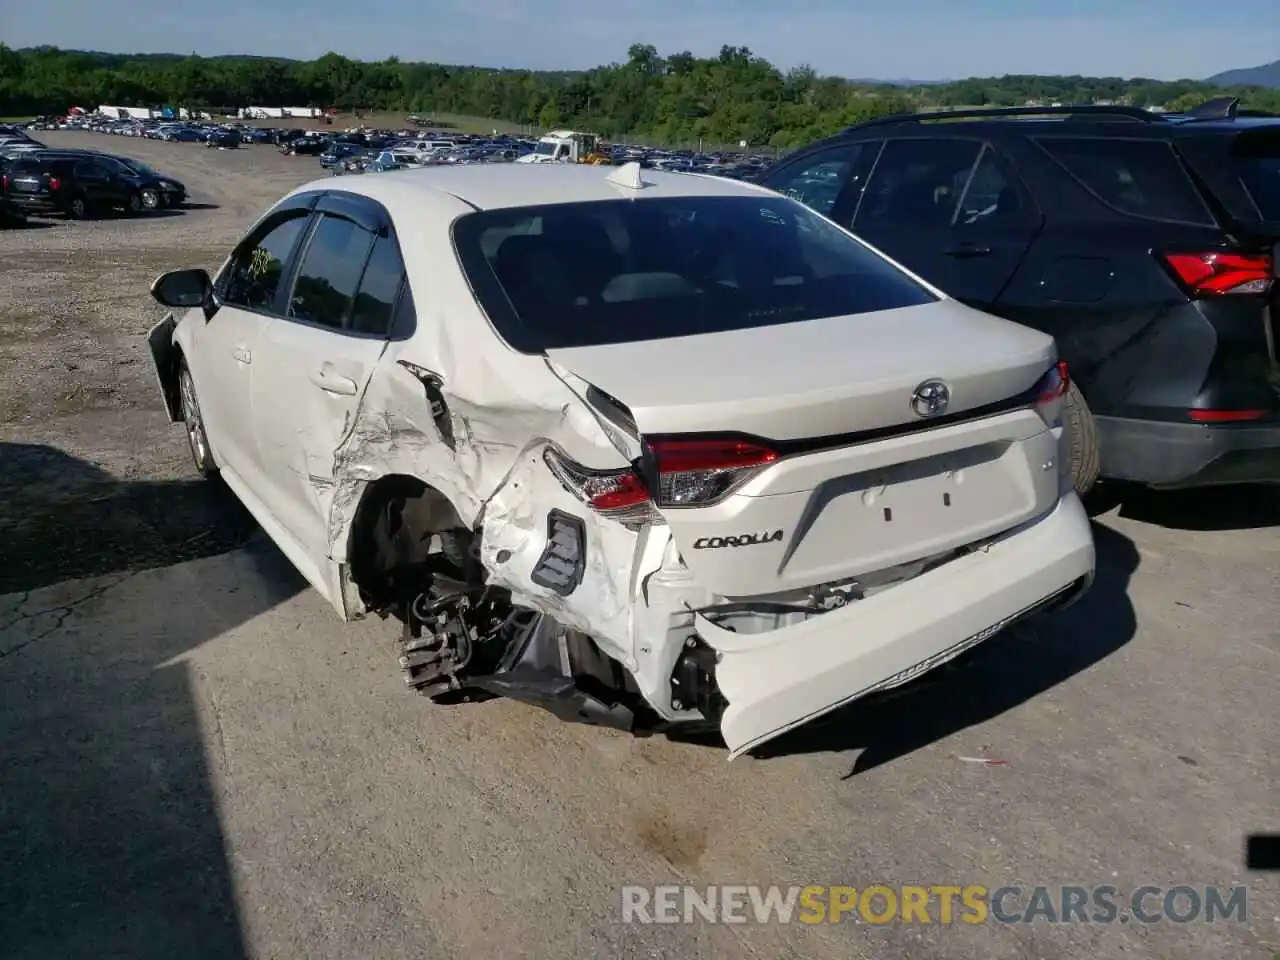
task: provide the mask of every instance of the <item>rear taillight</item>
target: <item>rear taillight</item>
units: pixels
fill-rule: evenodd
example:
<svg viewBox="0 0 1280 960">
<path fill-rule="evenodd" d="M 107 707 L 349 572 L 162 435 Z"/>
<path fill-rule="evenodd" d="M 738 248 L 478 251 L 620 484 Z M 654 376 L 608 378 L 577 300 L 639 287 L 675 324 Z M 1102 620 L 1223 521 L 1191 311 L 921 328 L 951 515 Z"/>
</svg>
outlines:
<svg viewBox="0 0 1280 960">
<path fill-rule="evenodd" d="M 61 182 L 59 178 L 55 176 L 51 176 L 48 180 L 48 188 L 52 191 L 57 191 L 61 186 Z"/>
<path fill-rule="evenodd" d="M 683 507 L 706 506 L 716 502 L 762 469 L 778 459 L 778 452 L 756 443 L 734 439 L 672 439 L 652 441 L 649 446 L 655 463 L 658 481 L 657 504 L 662 507 Z"/>
<path fill-rule="evenodd" d="M 734 439 L 667 439 L 652 441 L 648 446 L 651 468 L 648 472 L 656 481 L 656 496 L 636 468 L 602 471 L 584 467 L 553 447 L 547 447 L 543 458 L 551 471 L 569 491 L 599 514 L 629 525 L 643 525 L 664 520 L 657 508 L 705 507 L 716 503 L 757 473 L 779 458 L 778 452 L 756 443 Z"/>
<path fill-rule="evenodd" d="M 544 453 L 544 460 L 550 470 L 567 490 L 599 514 L 625 524 L 637 526 L 661 521 L 661 516 L 657 513 L 646 485 L 634 469 L 598 470 L 585 467 L 553 447 L 548 447 Z"/>
<path fill-rule="evenodd" d="M 1268 411 L 1261 409 L 1228 410 L 1220 409 L 1193 409 L 1187 412 L 1189 417 L 1192 421 L 1199 423 L 1221 423 L 1244 422 L 1262 419 L 1267 417 Z"/>
<path fill-rule="evenodd" d="M 9 179 L 7 175 L 0 175 L 0 190 L 7 191 L 9 183 Z"/>
<path fill-rule="evenodd" d="M 1184 287 L 1195 296 L 1210 296 L 1266 293 L 1274 280 L 1272 257 L 1268 254 L 1250 254 L 1222 251 L 1204 252 L 1163 252 L 1161 257 Z"/>
<path fill-rule="evenodd" d="M 1030 402 L 1049 426 L 1056 426 L 1060 418 L 1062 401 L 1069 389 L 1070 381 L 1067 362 L 1060 360 L 1054 364 L 1036 384 L 1027 392 Z"/>
</svg>

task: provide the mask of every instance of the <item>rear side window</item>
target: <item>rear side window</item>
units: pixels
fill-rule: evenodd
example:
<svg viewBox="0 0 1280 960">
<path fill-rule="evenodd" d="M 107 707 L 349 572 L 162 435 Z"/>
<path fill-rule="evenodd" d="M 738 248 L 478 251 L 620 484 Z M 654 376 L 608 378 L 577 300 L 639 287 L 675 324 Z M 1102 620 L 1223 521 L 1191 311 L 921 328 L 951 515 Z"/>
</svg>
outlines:
<svg viewBox="0 0 1280 960">
<path fill-rule="evenodd" d="M 288 318 L 338 329 L 343 327 L 354 300 L 358 284 L 372 245 L 374 235 L 352 221 L 326 214 L 320 219 L 307 244 L 297 275 L 287 313 Z"/>
<path fill-rule="evenodd" d="M 404 270 L 396 238 L 387 232 L 377 238 L 365 269 L 352 309 L 350 329 L 357 332 L 371 334 L 386 334 L 390 328 L 391 320 L 402 281 Z"/>
<path fill-rule="evenodd" d="M 1253 137 L 1240 137 L 1236 144 L 1235 157 L 1240 179 L 1263 220 L 1280 222 L 1280 131 L 1272 135 Z"/>
<path fill-rule="evenodd" d="M 1195 186 L 1188 177 L 1171 146 L 1163 141 L 1102 138 L 1041 138 L 1037 143 L 1076 179 L 1105 203 L 1124 214 L 1145 219 L 1213 226 L 1214 222 Z"/>
<path fill-rule="evenodd" d="M 547 349 L 623 343 L 771 326 L 924 304 L 937 300 L 928 290 L 829 221 L 799 203 L 782 197 L 748 195 L 613 200 L 484 211 L 458 218 L 453 229 L 458 257 L 477 297 L 499 334 L 517 350 L 535 354 Z"/>
</svg>

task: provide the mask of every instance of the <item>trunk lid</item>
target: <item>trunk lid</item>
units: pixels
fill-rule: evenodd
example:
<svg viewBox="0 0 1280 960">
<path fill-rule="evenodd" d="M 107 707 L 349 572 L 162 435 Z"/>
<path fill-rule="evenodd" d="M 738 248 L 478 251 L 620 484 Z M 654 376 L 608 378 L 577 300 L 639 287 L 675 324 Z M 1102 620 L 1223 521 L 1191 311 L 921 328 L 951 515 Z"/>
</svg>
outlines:
<svg viewBox="0 0 1280 960">
<path fill-rule="evenodd" d="M 548 359 L 625 404 L 642 434 L 742 433 L 778 441 L 839 436 L 899 426 L 919 420 L 912 407 L 913 392 L 924 381 L 939 377 L 949 388 L 948 416 L 983 408 L 1027 390 L 1056 359 L 1052 337 L 985 314 L 948 299 L 927 305 L 737 331 L 620 344 L 547 350 Z"/>
<path fill-rule="evenodd" d="M 772 461 L 749 470 L 727 494 L 704 504 L 658 505 L 692 573 L 710 590 L 732 599 L 773 595 L 864 575 L 941 554 L 999 533 L 1049 509 L 1059 496 L 1058 440 L 1024 398 L 1056 360 L 1053 340 L 1045 335 L 945 300 L 935 304 L 819 321 L 667 340 L 547 351 L 551 363 L 609 395 L 611 420 L 630 419 L 656 455 L 646 482 L 651 491 L 661 490 L 663 440 L 747 435 L 778 454 Z M 930 379 L 945 381 L 951 402 L 943 418 L 922 418 L 912 407 L 916 388 Z"/>
</svg>

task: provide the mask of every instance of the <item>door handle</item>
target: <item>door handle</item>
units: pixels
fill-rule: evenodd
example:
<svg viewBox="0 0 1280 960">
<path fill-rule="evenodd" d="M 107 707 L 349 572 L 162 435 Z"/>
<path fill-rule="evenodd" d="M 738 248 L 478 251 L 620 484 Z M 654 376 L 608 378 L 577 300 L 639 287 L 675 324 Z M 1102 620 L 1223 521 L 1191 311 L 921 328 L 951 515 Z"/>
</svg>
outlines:
<svg viewBox="0 0 1280 960">
<path fill-rule="evenodd" d="M 245 345 L 241 344 L 237 344 L 232 349 L 232 355 L 239 363 L 247 364 L 251 364 L 251 353 Z"/>
<path fill-rule="evenodd" d="M 332 372 L 326 365 L 312 373 L 310 379 L 313 384 L 328 393 L 343 396 L 355 396 L 359 387 L 355 380 Z"/>
<path fill-rule="evenodd" d="M 943 250 L 944 254 L 950 256 L 958 258 L 969 258 L 989 255 L 994 252 L 991 247 L 970 243 L 962 243 Z"/>
</svg>

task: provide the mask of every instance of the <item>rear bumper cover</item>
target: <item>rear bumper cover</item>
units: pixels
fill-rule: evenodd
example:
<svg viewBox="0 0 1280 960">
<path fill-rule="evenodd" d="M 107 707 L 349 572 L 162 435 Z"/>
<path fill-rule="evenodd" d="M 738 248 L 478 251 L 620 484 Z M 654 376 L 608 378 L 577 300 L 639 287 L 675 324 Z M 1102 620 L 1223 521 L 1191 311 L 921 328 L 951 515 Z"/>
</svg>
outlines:
<svg viewBox="0 0 1280 960">
<path fill-rule="evenodd" d="M 1163 488 L 1206 486 L 1237 483 L 1280 482 L 1280 424 L 1237 424 L 1218 426 L 1103 417 L 1096 417 L 1102 458 L 1102 475 L 1107 478 L 1133 481 Z"/>
<path fill-rule="evenodd" d="M 1052 602 L 1068 602 L 1088 587 L 1095 568 L 1095 550 L 1089 521 L 1075 493 L 1067 493 L 1051 512 L 979 550 L 898 586 L 797 625 L 761 634 L 739 634 L 722 629 L 699 615 L 694 622 L 697 634 L 717 652 L 716 681 L 728 704 L 720 727 L 732 758 L 856 699 L 912 680 Z"/>
</svg>

